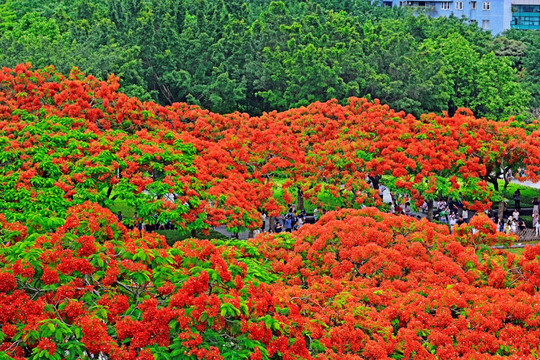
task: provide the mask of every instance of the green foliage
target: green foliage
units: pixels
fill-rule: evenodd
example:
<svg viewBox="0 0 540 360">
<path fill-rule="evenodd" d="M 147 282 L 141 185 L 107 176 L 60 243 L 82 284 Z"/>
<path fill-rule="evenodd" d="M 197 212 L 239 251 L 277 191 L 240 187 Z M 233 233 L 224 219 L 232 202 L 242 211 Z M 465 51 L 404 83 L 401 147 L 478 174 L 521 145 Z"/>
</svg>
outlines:
<svg viewBox="0 0 540 360">
<path fill-rule="evenodd" d="M 536 31 L 530 31 L 510 30 L 505 34 L 507 38 L 513 41 L 512 46 L 501 47 L 499 53 L 508 57 L 513 62 L 515 67 L 519 70 L 519 75 L 522 80 L 523 86 L 526 89 L 532 94 L 529 107 L 532 117 L 536 118 L 540 118 L 540 32 Z"/>
<path fill-rule="evenodd" d="M 468 106 L 478 115 L 498 119 L 522 113 L 527 106 L 538 108 L 538 67 L 537 41 L 535 37 L 492 42 L 490 34 L 460 19 L 443 17 L 436 19 L 374 4 L 367 0 L 345 2 L 329 0 L 285 1 L 278 2 L 265 0 L 247 2 L 166 0 L 133 1 L 127 0 L 101 0 L 90 3 L 81 0 L 51 1 L 10 0 L 0 5 L 0 65 L 9 66 L 28 61 L 37 67 L 52 65 L 66 74 L 74 66 L 101 79 L 112 73 L 121 77 L 121 91 L 144 100 L 154 100 L 164 104 L 180 101 L 198 105 L 219 113 L 238 111 L 260 114 L 265 111 L 281 110 L 335 98 L 344 101 L 350 96 L 376 98 L 396 109 L 418 115 L 429 112 L 454 111 L 461 106 Z M 533 93 L 531 102 L 528 93 Z"/>
</svg>

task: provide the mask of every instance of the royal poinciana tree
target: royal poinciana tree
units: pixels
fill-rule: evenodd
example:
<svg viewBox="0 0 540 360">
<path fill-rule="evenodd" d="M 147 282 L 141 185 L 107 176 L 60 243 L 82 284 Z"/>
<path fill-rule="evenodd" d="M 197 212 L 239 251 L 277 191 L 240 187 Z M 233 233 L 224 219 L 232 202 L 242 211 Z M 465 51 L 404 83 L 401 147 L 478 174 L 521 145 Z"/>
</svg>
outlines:
<svg viewBox="0 0 540 360">
<path fill-rule="evenodd" d="M 292 234 L 264 235 L 248 242 L 211 243 L 207 241 L 188 240 L 169 247 L 162 236 L 125 228 L 109 210 L 88 202 L 68 209 L 67 220 L 54 231 L 38 230 L 0 218 L 3 245 L 0 251 L 0 349 L 9 359 L 73 359 L 95 357 L 114 359 L 304 359 L 371 359 L 392 358 L 463 359 L 500 356 L 534 357 L 539 348 L 540 323 L 537 318 L 537 292 L 540 282 L 537 246 L 527 249 L 523 257 L 489 248 L 495 242 L 511 242 L 512 238 L 496 233 L 494 224 L 486 217 L 478 216 L 451 235 L 447 227 L 383 213 L 373 208 L 330 212 L 315 225 L 309 225 Z"/>
<path fill-rule="evenodd" d="M 306 350 L 293 345 L 285 335 L 284 325 L 272 316 L 277 310 L 269 286 L 249 275 L 246 264 L 240 260 L 240 251 L 233 248 L 217 247 L 207 241 L 194 240 L 178 243 L 171 249 L 163 236 L 137 231 L 128 232 L 109 210 L 88 202 L 69 209 L 66 222 L 53 233 L 29 233 L 25 226 L 0 219 L 4 244 L 0 250 L 0 351 L 9 359 L 76 359 L 96 357 L 111 359 L 259 359 L 272 357 L 278 352 L 289 357 Z"/>
<path fill-rule="evenodd" d="M 270 184 L 254 182 L 261 174 L 246 172 L 247 165 L 238 167 L 238 163 L 227 151 L 225 143 L 201 141 L 182 129 L 190 122 L 190 107 L 180 104 L 165 108 L 152 103 L 144 103 L 117 92 L 118 78 L 111 77 L 106 83 L 85 76 L 75 70 L 66 78 L 51 68 L 34 71 L 27 65 L 21 65 L 14 69 L 4 69 L 0 74 L 0 132 L 3 151 L 0 174 L 3 185 L 3 195 L 0 207 L 9 219 L 23 219 L 36 214 L 64 217 L 67 207 L 89 200 L 108 206 L 121 199 L 136 210 L 145 222 L 172 222 L 181 229 L 192 230 L 226 223 L 232 229 L 255 227 L 260 223 L 259 209 L 266 207 L 274 211 Z M 205 112 L 196 107 L 194 119 L 204 119 Z"/>
<path fill-rule="evenodd" d="M 528 358 L 537 352 L 540 342 L 535 338 L 540 330 L 540 324 L 536 318 L 538 281 L 536 247 L 526 250 L 524 257 L 492 250 L 487 246 L 496 242 L 512 242 L 497 234 L 493 223 L 485 216 L 474 217 L 470 225 L 462 226 L 451 236 L 446 226 L 436 226 L 424 220 L 418 221 L 386 214 L 372 208 L 361 210 L 344 210 L 327 214 L 317 224 L 305 227 L 293 234 L 260 236 L 250 242 L 260 253 L 261 262 L 269 260 L 274 274 L 279 276 L 274 288 L 280 306 L 288 309 L 287 315 L 278 318 L 282 321 L 291 321 L 291 328 L 301 332 L 313 358 L 328 359 L 381 359 L 385 358 L 466 359 L 514 355 Z M 472 226 L 479 230 L 473 235 Z"/>
<path fill-rule="evenodd" d="M 377 102 L 351 98 L 347 107 L 332 101 L 255 117 L 239 113 L 221 115 L 181 103 L 165 107 L 119 94 L 117 77 L 104 82 L 74 71 L 66 77 L 51 68 L 33 71 L 28 64 L 0 71 L 0 179 L 2 186 L 0 205 L 0 351 L 11 359 L 58 359 L 99 358 L 122 359 L 348 359 L 421 358 L 462 359 L 511 356 L 531 358 L 540 352 L 537 296 L 540 280 L 537 247 L 526 249 L 523 257 L 491 249 L 494 243 L 510 243 L 513 239 L 496 232 L 493 222 L 479 214 L 450 234 L 447 227 L 383 213 L 374 208 L 341 210 L 329 213 L 318 222 L 292 234 L 265 234 L 247 242 L 215 242 L 188 240 L 169 247 L 162 236 L 126 229 L 108 209 L 120 201 L 134 208 L 147 223 L 171 220 L 179 229 L 192 230 L 225 224 L 233 231 L 260 226 L 262 210 L 274 216 L 294 201 L 293 194 L 325 207 L 318 196 L 325 191 L 340 199 L 341 207 L 379 206 L 378 182 L 385 181 L 417 202 L 432 204 L 439 195 L 456 197 L 462 192 L 469 208 L 481 210 L 490 206 L 491 191 L 498 193 L 498 173 L 522 167 L 528 179 L 540 179 L 540 134 L 539 123 L 495 122 L 475 117 L 465 108 L 452 116 L 429 114 L 418 119 Z"/>
<path fill-rule="evenodd" d="M 352 98 L 346 107 L 334 101 L 314 104 L 280 113 L 274 112 L 255 117 L 239 113 L 219 115 L 182 103 L 165 107 L 131 98 L 117 92 L 119 79 L 112 77 L 105 83 L 74 70 L 67 78 L 50 68 L 34 71 L 27 65 L 20 65 L 14 69 L 4 69 L 0 74 L 2 165 L 0 172 L 5 191 L 0 207 L 9 219 L 27 218 L 27 213 L 47 213 L 62 218 L 68 206 L 90 200 L 109 207 L 116 201 L 122 200 L 135 209 L 146 222 L 173 221 L 180 229 L 191 230 L 226 224 L 233 231 L 260 226 L 260 211 L 275 215 L 294 201 L 292 194 L 296 192 L 300 208 L 305 198 L 321 206 L 319 194 L 326 192 L 341 200 L 342 208 L 381 204 L 376 190 L 382 176 L 390 176 L 395 188 L 405 193 L 418 204 L 427 201 L 430 208 L 439 195 L 456 197 L 461 190 L 473 209 L 480 210 L 489 206 L 490 191 L 485 182 L 492 182 L 496 192 L 498 183 L 494 180 L 499 171 L 523 166 L 532 180 L 538 176 L 537 124 L 526 126 L 516 122 L 499 123 L 475 118 L 467 109 L 461 109 L 453 116 L 425 115 L 420 120 L 376 102 Z M 275 198 L 275 188 L 283 189 L 282 198 Z M 373 192 L 365 179 L 373 183 Z"/>
<path fill-rule="evenodd" d="M 494 194 L 493 199 L 499 202 L 498 214 L 501 219 L 503 215 L 503 205 L 504 193 L 513 177 L 528 179 L 535 182 L 539 180 L 539 169 L 537 165 L 540 161 L 538 147 L 538 122 L 527 124 L 511 120 L 503 122 L 497 122 L 475 117 L 468 109 L 461 109 L 452 117 L 447 115 L 442 117 L 430 116 L 428 126 L 435 126 L 434 131 L 443 134 L 439 141 L 446 150 L 440 152 L 455 157 L 452 162 L 451 173 L 456 175 L 461 179 L 461 183 L 472 183 L 476 185 L 468 190 L 471 207 L 480 210 L 488 209 L 491 205 L 490 199 Z M 501 188 L 499 180 L 503 183 Z"/>
</svg>

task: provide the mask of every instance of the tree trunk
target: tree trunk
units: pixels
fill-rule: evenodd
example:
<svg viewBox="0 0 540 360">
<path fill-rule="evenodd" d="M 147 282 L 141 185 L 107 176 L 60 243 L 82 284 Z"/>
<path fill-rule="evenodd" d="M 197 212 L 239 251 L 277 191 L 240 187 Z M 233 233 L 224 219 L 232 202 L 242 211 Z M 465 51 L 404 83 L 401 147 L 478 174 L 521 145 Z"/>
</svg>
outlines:
<svg viewBox="0 0 540 360">
<path fill-rule="evenodd" d="M 504 217 L 504 190 L 501 196 L 501 200 L 499 203 L 497 216 L 500 221 L 502 221 Z M 497 177 L 493 177 L 489 180 L 493 186 L 495 191 L 499 193 L 499 188 L 498 179 Z M 505 190 L 506 188 L 507 184 L 506 186 L 505 184 Z M 506 181 L 505 179 L 505 183 L 506 185 Z"/>
<path fill-rule="evenodd" d="M 372 182 L 373 187 L 376 191 L 377 190 L 379 189 L 379 185 L 381 177 L 380 175 L 376 175 L 372 176 L 370 174 L 369 178 Z"/>
<path fill-rule="evenodd" d="M 501 222 L 503 220 L 504 216 L 504 199 L 499 202 L 498 211 L 498 218 Z"/>
<path fill-rule="evenodd" d="M 492 178 L 490 182 L 493 184 L 494 187 L 494 190 L 498 192 L 499 190 L 499 188 L 498 179 L 496 178 L 493 179 Z"/>
<path fill-rule="evenodd" d="M 427 217 L 429 221 L 433 221 L 433 208 L 434 202 L 431 198 L 430 200 L 426 200 L 427 206 L 428 204 Z"/>
<path fill-rule="evenodd" d="M 270 232 L 275 233 L 276 220 L 274 216 L 270 216 L 272 217 L 269 217 L 269 228 Z"/>
<path fill-rule="evenodd" d="M 297 202 L 297 210 L 300 211 L 304 210 L 304 201 L 303 192 L 299 187 L 298 191 Z"/>
</svg>

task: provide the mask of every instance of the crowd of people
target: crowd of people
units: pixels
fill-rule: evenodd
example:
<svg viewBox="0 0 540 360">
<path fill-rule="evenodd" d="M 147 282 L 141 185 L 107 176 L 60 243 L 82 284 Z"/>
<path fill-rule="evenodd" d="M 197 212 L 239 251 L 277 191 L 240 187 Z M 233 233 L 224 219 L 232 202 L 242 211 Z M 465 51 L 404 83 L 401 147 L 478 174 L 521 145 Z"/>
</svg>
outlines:
<svg viewBox="0 0 540 360">
<path fill-rule="evenodd" d="M 461 192 L 457 201 L 451 198 L 447 199 L 439 198 L 433 205 L 433 219 L 449 225 L 451 232 L 453 232 L 454 225 L 460 225 L 464 223 L 469 223 L 470 219 L 474 213 L 463 206 L 463 197 Z M 519 189 L 513 193 L 514 205 L 515 209 L 510 216 L 499 219 L 496 210 L 491 215 L 493 222 L 497 224 L 497 230 L 509 234 L 513 233 L 518 234 L 528 228 L 525 222 L 520 216 L 521 204 L 521 194 Z M 391 200 L 390 204 L 390 213 L 413 216 L 410 203 L 407 198 L 390 192 Z M 532 222 L 532 227 L 535 231 L 535 236 L 540 238 L 540 200 L 536 196 L 533 201 Z M 420 212 L 427 214 L 428 210 L 428 205 L 425 201 L 420 208 Z M 380 191 L 381 199 L 386 188 L 380 186 L 384 188 Z M 490 211 L 486 211 L 486 214 L 490 215 Z M 506 203 L 504 209 L 507 210 Z"/>
<path fill-rule="evenodd" d="M 262 227 L 253 231 L 254 237 L 262 232 L 276 233 L 289 232 L 300 229 L 305 223 L 315 223 L 323 214 L 325 210 L 314 209 L 313 216 L 308 216 L 305 210 L 297 211 L 295 204 L 289 206 L 289 212 L 270 219 L 264 212 L 262 216 Z M 440 197 L 433 205 L 433 219 L 449 225 L 451 232 L 453 232 L 454 225 L 460 225 L 464 223 L 468 223 L 473 213 L 463 206 L 463 196 L 460 192 L 457 199 L 450 198 L 446 199 Z M 521 194 L 519 188 L 513 195 L 515 209 L 510 216 L 499 219 L 496 213 L 492 214 L 492 219 L 497 225 L 498 231 L 508 234 L 518 234 L 527 228 L 524 220 L 520 218 L 521 202 Z M 154 225 L 146 224 L 135 212 L 132 218 L 125 222 L 122 212 L 118 210 L 117 217 L 118 221 L 125 224 L 134 229 L 149 231 L 162 230 L 171 230 L 175 227 L 170 221 L 159 222 L 156 213 Z M 407 197 L 390 192 L 391 202 L 389 202 L 390 213 L 403 215 L 414 216 L 410 201 Z M 533 201 L 532 224 L 536 236 L 540 238 L 540 201 L 536 196 Z M 379 188 L 379 194 L 382 199 L 388 188 L 381 184 Z M 428 205 L 425 201 L 419 211 L 427 215 Z M 238 233 L 232 236 L 238 238 Z M 417 218 L 421 217 L 416 213 Z"/>
<path fill-rule="evenodd" d="M 286 213 L 273 218 L 272 222 L 269 221 L 267 226 L 268 217 L 264 212 L 262 215 L 262 226 L 254 231 L 254 236 L 255 236 L 262 232 L 276 233 L 287 232 L 291 232 L 300 228 L 306 223 L 314 223 L 321 217 L 321 211 L 317 208 L 314 209 L 313 216 L 308 216 L 304 209 L 297 211 L 296 207 L 294 204 L 289 207 L 289 211 Z"/>
<path fill-rule="evenodd" d="M 494 216 L 494 220 L 497 224 L 498 231 L 508 234 L 512 233 L 516 234 L 527 229 L 525 222 L 520 216 L 521 205 L 520 202 L 520 193 L 518 189 L 514 194 L 515 209 L 512 214 L 508 217 L 503 217 L 503 219 L 498 219 Z M 533 198 L 532 221 L 532 227 L 535 231 L 535 236 L 539 237 L 540 235 L 539 207 L 540 203 L 538 197 Z"/>
<path fill-rule="evenodd" d="M 448 201 L 442 198 L 442 197 L 433 203 L 433 219 L 449 225 L 452 232 L 455 224 L 460 225 L 464 223 L 468 223 L 470 219 L 470 213 L 468 209 L 464 208 L 463 203 L 463 197 L 460 193 L 459 199 L 455 200 L 449 197 Z M 392 201 L 390 203 L 390 213 L 412 216 L 413 214 L 410 202 L 406 197 L 402 197 L 393 193 L 390 193 Z M 420 212 L 427 215 L 428 209 L 428 205 L 425 201 L 420 208 Z"/>
<path fill-rule="evenodd" d="M 173 230 L 174 227 L 171 221 L 165 221 L 159 222 L 157 214 L 154 215 L 154 224 L 146 224 L 136 211 L 130 221 L 123 221 L 125 220 L 124 216 L 121 211 L 118 211 L 116 215 L 118 221 L 123 224 L 132 229 L 137 229 L 140 231 L 144 230 L 149 232 L 157 230 Z"/>
</svg>

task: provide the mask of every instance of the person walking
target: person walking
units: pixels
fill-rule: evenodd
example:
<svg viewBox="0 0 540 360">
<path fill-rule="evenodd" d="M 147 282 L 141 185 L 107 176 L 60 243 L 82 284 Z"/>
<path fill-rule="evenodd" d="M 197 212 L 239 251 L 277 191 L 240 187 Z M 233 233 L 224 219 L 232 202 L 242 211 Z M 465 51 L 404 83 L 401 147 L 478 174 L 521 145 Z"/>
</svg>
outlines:
<svg viewBox="0 0 540 360">
<path fill-rule="evenodd" d="M 520 209 L 520 191 L 518 188 L 514 193 L 513 198 L 514 196 L 515 206 L 516 209 Z"/>
<path fill-rule="evenodd" d="M 264 232 L 265 232 L 266 222 L 267 217 L 266 213 L 263 212 L 261 216 L 262 220 L 262 224 L 261 231 Z"/>
<path fill-rule="evenodd" d="M 461 208 L 461 214 L 460 216 L 463 218 L 464 222 L 468 224 L 469 222 L 469 211 L 466 209 L 462 207 Z M 457 214 L 459 215 L 459 213 Z"/>
<path fill-rule="evenodd" d="M 287 215 L 284 222 L 285 227 L 285 231 L 288 232 L 292 232 L 293 225 L 293 221 L 292 216 L 291 214 L 287 214 Z"/>
<path fill-rule="evenodd" d="M 454 227 L 457 223 L 457 219 L 455 214 L 453 211 L 449 216 L 449 223 L 451 235 L 454 231 Z"/>
</svg>

